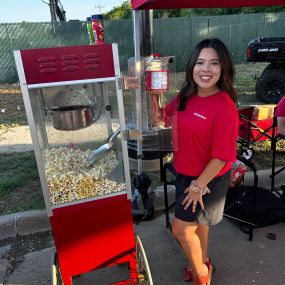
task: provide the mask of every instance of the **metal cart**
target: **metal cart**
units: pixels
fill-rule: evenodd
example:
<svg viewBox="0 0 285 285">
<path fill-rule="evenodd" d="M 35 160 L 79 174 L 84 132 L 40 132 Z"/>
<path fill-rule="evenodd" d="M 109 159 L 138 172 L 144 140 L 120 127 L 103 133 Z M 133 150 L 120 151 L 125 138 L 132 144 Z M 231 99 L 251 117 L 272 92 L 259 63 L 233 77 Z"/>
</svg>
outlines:
<svg viewBox="0 0 285 285">
<path fill-rule="evenodd" d="M 153 284 L 145 253 L 139 238 L 135 237 L 131 209 L 131 189 L 129 165 L 126 140 L 128 135 L 125 124 L 124 109 L 117 44 L 104 44 L 100 45 L 34 49 L 14 51 L 14 55 L 33 143 L 42 189 L 54 239 L 56 252 L 52 259 L 52 284 L 76 285 L 87 274 L 103 268 L 110 269 L 126 265 L 128 272 L 124 279 L 113 280 L 111 284 Z"/>
</svg>

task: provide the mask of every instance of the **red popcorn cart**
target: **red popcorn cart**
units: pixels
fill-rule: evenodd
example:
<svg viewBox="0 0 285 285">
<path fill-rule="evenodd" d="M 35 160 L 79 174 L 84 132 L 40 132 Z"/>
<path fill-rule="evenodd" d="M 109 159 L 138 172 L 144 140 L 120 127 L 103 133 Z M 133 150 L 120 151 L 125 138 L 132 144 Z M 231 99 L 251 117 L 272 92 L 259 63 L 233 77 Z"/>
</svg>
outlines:
<svg viewBox="0 0 285 285">
<path fill-rule="evenodd" d="M 54 239 L 56 252 L 52 262 L 52 284 L 90 284 L 90 275 L 103 269 L 126 268 L 125 273 L 116 278 L 116 274 L 106 272 L 111 280 L 107 284 L 152 284 L 150 272 L 141 242 L 134 234 L 131 206 L 131 189 L 126 130 L 122 87 L 117 44 L 103 44 L 97 45 L 32 49 L 15 51 L 14 55 L 35 153 L 42 189 Z"/>
</svg>

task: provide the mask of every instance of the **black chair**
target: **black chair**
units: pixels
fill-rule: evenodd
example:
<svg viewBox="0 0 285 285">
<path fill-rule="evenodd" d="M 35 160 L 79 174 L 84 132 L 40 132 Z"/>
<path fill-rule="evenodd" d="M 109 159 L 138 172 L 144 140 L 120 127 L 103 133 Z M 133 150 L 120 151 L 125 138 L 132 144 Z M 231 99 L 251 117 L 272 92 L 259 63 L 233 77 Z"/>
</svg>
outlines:
<svg viewBox="0 0 285 285">
<path fill-rule="evenodd" d="M 282 167 L 276 171 L 275 169 L 276 163 L 276 154 L 283 154 L 285 157 L 285 149 L 283 150 L 277 149 L 277 142 L 280 140 L 285 140 L 285 135 L 279 134 L 277 128 L 277 118 L 275 115 L 273 118 L 273 127 L 271 143 L 272 157 L 272 172 L 270 178 L 271 176 L 271 191 L 275 192 L 278 195 L 280 195 L 278 191 L 275 188 L 275 176 L 285 170 L 285 166 L 283 167 Z M 281 186 L 283 188 L 284 188 L 284 184 L 283 187 Z"/>
<path fill-rule="evenodd" d="M 242 161 L 253 171 L 254 179 L 253 186 L 248 186 L 242 185 L 239 187 L 232 189 L 230 188 L 227 194 L 226 205 L 225 204 L 224 216 L 228 218 L 245 233 L 249 234 L 249 240 L 252 241 L 254 228 L 264 227 L 282 222 L 285 222 L 285 205 L 284 200 L 268 189 L 258 187 L 258 175 L 254 163 L 245 159 L 239 155 L 238 159 Z"/>
<path fill-rule="evenodd" d="M 256 199 L 258 182 L 258 178 L 257 171 L 255 165 L 252 161 L 246 159 L 242 156 L 238 156 L 238 159 L 244 163 L 247 167 L 253 171 L 254 178 L 253 187 L 244 187 L 244 176 L 241 183 L 236 187 L 230 188 L 227 194 L 224 212 L 224 217 L 228 218 L 245 233 L 249 235 L 249 241 L 252 241 L 253 237 L 253 231 L 256 226 L 257 228 L 256 219 Z"/>
</svg>

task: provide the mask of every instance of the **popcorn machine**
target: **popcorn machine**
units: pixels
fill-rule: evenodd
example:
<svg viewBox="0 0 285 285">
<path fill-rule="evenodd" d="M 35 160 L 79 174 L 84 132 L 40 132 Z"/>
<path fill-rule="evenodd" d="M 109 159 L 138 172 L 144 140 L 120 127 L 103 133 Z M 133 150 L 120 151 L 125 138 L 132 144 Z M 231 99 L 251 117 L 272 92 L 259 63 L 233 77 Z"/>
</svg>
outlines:
<svg viewBox="0 0 285 285">
<path fill-rule="evenodd" d="M 131 188 L 127 144 L 128 131 L 126 130 L 122 90 L 123 86 L 120 74 L 117 44 L 98 45 L 32 49 L 15 51 L 14 55 L 33 143 L 42 189 L 55 243 L 56 255 L 54 261 L 55 269 L 54 278 L 60 280 L 65 285 L 71 285 L 79 277 L 98 269 L 115 267 L 115 265 L 126 264 L 129 270 L 125 278 L 113 282 L 113 284 L 141 284 L 142 279 L 147 284 L 152 284 L 150 273 L 145 255 L 139 238 L 134 236 L 131 207 Z"/>
</svg>

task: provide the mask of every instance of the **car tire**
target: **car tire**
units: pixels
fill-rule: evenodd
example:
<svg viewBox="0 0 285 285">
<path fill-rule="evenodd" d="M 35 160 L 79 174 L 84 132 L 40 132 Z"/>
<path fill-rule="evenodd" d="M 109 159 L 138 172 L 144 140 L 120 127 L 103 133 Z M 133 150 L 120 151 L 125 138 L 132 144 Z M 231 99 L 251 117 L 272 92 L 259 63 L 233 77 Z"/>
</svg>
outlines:
<svg viewBox="0 0 285 285">
<path fill-rule="evenodd" d="M 281 98 L 281 97 L 285 95 L 285 68 L 280 68 L 280 67 L 276 69 L 272 68 L 273 67 L 269 65 L 263 72 L 261 77 L 257 80 L 256 87 L 256 94 L 257 98 L 261 100 L 262 102 L 270 104 L 277 104 Z"/>
</svg>

